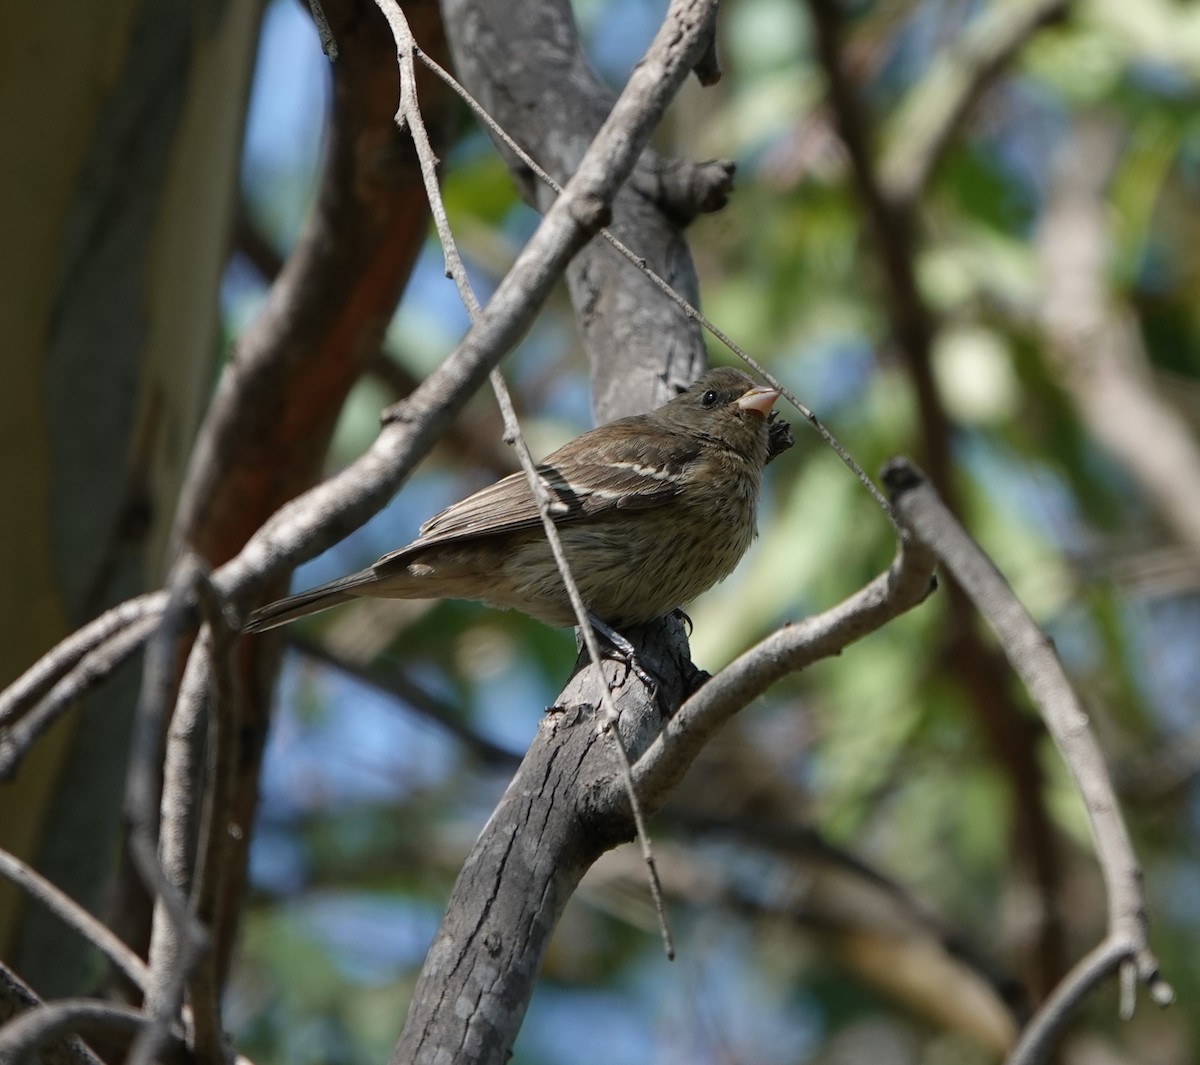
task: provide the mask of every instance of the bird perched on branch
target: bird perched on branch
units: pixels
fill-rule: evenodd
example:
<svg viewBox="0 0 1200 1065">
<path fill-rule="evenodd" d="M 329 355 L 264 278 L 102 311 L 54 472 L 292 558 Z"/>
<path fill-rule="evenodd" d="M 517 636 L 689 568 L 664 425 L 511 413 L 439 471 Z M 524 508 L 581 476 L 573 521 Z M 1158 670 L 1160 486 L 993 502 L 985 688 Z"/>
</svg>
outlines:
<svg viewBox="0 0 1200 1065">
<path fill-rule="evenodd" d="M 602 632 L 647 622 L 677 609 L 731 573 L 756 534 L 756 511 L 763 468 L 777 453 L 792 445 L 790 429 L 772 410 L 779 393 L 734 368 L 719 368 L 711 371 L 677 397 L 649 413 L 623 418 L 582 434 L 549 455 L 537 468 L 549 498 L 549 509 L 583 601 Z M 554 626 L 573 626 L 576 621 L 525 473 L 521 470 L 465 498 L 424 523 L 415 542 L 383 556 L 369 568 L 266 606 L 252 613 L 244 631 L 259 632 L 358 597 L 470 599 L 521 611 Z"/>
</svg>

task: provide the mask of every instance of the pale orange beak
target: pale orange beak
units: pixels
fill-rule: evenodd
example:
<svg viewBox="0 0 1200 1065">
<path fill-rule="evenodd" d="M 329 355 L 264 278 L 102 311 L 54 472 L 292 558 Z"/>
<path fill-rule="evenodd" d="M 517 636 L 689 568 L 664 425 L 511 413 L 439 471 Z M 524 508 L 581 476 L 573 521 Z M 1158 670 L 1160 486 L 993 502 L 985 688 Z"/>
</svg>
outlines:
<svg viewBox="0 0 1200 1065">
<path fill-rule="evenodd" d="M 781 393 L 777 390 L 763 385 L 749 390 L 735 401 L 737 407 L 742 410 L 751 411 L 761 417 L 766 418 Z"/>
</svg>

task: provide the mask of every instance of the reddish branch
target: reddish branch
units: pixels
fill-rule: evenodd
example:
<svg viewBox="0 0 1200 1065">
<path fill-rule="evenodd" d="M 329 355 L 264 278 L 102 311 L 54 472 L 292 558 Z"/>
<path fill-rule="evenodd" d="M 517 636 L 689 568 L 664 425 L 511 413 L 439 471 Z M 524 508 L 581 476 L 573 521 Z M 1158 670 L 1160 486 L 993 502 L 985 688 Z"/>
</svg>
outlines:
<svg viewBox="0 0 1200 1065">
<path fill-rule="evenodd" d="M 332 95 L 328 135 L 316 205 L 295 247 L 288 257 L 258 319 L 235 346 L 197 441 L 173 532 L 176 551 L 187 547 L 215 568 L 234 556 L 271 514 L 320 478 L 329 440 L 349 390 L 380 349 L 384 331 L 427 234 L 429 214 L 411 142 L 392 121 L 397 82 L 395 60 L 384 20 L 371 0 L 331 0 L 323 6 L 338 45 L 338 60 L 331 65 Z M 240 772 L 228 816 L 240 830 L 227 858 L 229 873 L 215 938 L 223 972 L 244 886 L 245 862 L 258 790 L 257 779 L 277 653 L 274 642 L 248 641 L 238 654 L 239 687 L 242 693 Z M 426 47 L 438 55 L 444 47 L 437 4 L 429 0 L 409 5 L 411 17 Z M 448 96 L 436 79 L 428 79 L 424 100 L 433 136 L 443 138 L 447 132 Z M 287 574 L 280 572 L 272 586 L 281 591 Z"/>
<path fill-rule="evenodd" d="M 855 187 L 864 208 L 874 251 L 879 263 L 891 333 L 914 387 L 921 430 L 921 449 L 930 480 L 953 513 L 961 513 L 950 454 L 953 426 L 940 399 L 932 369 L 932 347 L 938 324 L 919 288 L 915 269 L 921 240 L 914 205 L 919 189 L 906 185 L 900 197 L 884 185 L 871 143 L 870 125 L 843 57 L 842 20 L 837 0 L 809 0 L 818 58 L 825 75 L 829 100 L 850 160 Z M 1015 852 L 1027 866 L 1039 899 L 1036 937 L 1028 968 L 1035 1000 L 1049 991 L 1064 970 L 1065 946 L 1059 899 L 1063 874 L 1053 826 L 1043 799 L 1044 777 L 1038 758 L 1041 727 L 1021 711 L 1010 695 L 1008 670 L 1002 656 L 991 650 L 983 640 L 974 612 L 960 587 L 951 580 L 947 590 L 948 625 L 947 663 L 965 690 L 995 759 L 1005 770 L 1014 812 Z M 964 82 L 965 101 L 946 115 L 947 129 L 930 140 L 935 153 L 919 170 L 926 180 L 954 125 L 965 117 L 969 103 L 999 71 L 990 54 Z M 1010 57 L 1041 22 L 1041 18 L 1019 23 L 1021 33 L 1006 41 L 1001 57 Z"/>
</svg>

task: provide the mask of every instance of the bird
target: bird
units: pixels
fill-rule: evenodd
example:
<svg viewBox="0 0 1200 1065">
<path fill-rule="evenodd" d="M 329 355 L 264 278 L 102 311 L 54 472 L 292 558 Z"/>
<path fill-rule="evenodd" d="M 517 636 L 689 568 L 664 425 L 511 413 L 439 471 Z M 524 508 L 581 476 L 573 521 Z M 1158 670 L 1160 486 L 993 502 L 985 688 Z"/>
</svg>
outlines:
<svg viewBox="0 0 1200 1065">
<path fill-rule="evenodd" d="M 765 464 L 793 442 L 787 422 L 777 421 L 773 407 L 780 393 L 734 367 L 714 368 L 667 403 L 647 413 L 621 418 L 579 435 L 547 456 L 536 468 L 549 499 L 548 510 L 593 625 L 621 647 L 620 631 L 676 611 L 733 571 L 757 533 L 757 506 Z M 359 597 L 413 599 L 446 598 L 476 600 L 498 608 L 515 609 L 556 628 L 576 625 L 576 618 L 548 542 L 535 497 L 524 471 L 518 471 L 448 507 L 422 525 L 414 542 L 384 555 L 368 568 L 264 606 L 250 614 L 243 631 L 255 634 Z"/>
</svg>

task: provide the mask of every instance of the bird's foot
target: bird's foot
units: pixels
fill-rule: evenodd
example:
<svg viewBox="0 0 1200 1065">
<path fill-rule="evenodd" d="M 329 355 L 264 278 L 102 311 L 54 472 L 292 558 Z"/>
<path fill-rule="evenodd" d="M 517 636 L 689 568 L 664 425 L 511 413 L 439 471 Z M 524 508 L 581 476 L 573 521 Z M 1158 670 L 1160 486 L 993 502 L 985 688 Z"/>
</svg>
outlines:
<svg viewBox="0 0 1200 1065">
<path fill-rule="evenodd" d="M 656 678 L 640 663 L 633 645 L 629 640 L 595 615 L 589 613 L 588 618 L 594 630 L 606 639 L 615 655 L 613 656 L 624 663 L 628 672 L 632 672 L 656 698 L 660 686 Z"/>
</svg>

